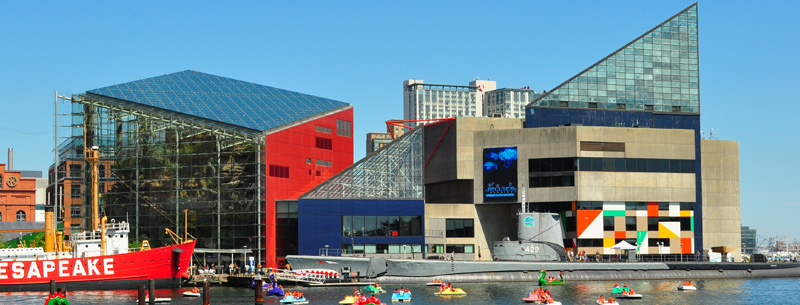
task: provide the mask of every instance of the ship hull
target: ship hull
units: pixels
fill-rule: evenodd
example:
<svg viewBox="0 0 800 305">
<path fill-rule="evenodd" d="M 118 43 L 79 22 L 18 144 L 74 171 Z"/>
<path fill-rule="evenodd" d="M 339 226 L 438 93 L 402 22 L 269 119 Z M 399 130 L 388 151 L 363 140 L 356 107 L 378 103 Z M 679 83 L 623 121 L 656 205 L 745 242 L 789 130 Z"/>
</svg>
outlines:
<svg viewBox="0 0 800 305">
<path fill-rule="evenodd" d="M 148 285 L 149 280 L 155 280 L 156 288 L 179 288 L 184 279 L 188 277 L 187 271 L 189 267 L 194 249 L 195 241 L 190 241 L 182 244 L 155 248 L 151 250 L 92 257 L 48 260 L 10 261 L 0 261 L 0 291 L 49 291 L 51 279 L 56 282 L 56 287 L 64 287 L 70 290 L 104 290 L 135 289 L 140 285 Z"/>
</svg>

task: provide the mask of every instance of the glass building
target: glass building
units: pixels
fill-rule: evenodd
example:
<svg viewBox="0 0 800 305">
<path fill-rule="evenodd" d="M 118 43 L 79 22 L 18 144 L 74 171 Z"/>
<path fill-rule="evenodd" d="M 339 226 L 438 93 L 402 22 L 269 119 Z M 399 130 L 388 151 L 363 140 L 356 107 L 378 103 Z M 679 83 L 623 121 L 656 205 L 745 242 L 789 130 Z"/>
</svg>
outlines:
<svg viewBox="0 0 800 305">
<path fill-rule="evenodd" d="M 69 215 L 82 221 L 72 221 L 74 227 L 87 228 L 90 220 L 91 171 L 83 160 L 84 147 L 99 146 L 101 158 L 100 175 L 101 214 L 117 221 L 130 221 L 134 240 L 148 239 L 154 246 L 172 243 L 164 228 L 169 228 L 183 235 L 184 215 L 188 215 L 188 234 L 198 240 L 197 248 L 226 249 L 252 248 L 259 262 L 274 267 L 284 255 L 296 253 L 297 235 L 283 236 L 284 232 L 293 232 L 283 205 L 275 204 L 278 199 L 294 198 L 341 170 L 352 164 L 352 107 L 343 102 L 189 70 L 151 78 L 90 90 L 67 99 L 71 101 L 71 133 L 59 148 L 61 155 L 59 177 L 64 177 L 66 164 L 70 167 L 70 181 L 82 183 L 70 195 Z"/>
<path fill-rule="evenodd" d="M 698 40 L 697 6 L 695 4 L 682 11 L 565 82 L 546 94 L 532 102 L 530 106 L 593 109 L 611 109 L 649 111 L 661 113 L 679 113 L 700 114 L 699 89 Z"/>
<path fill-rule="evenodd" d="M 560 126 L 594 126 L 681 129 L 693 130 L 695 139 L 694 169 L 696 190 L 696 201 L 691 203 L 694 216 L 694 241 L 696 249 L 703 249 L 702 173 L 699 82 L 697 4 L 695 3 L 645 33 L 530 103 L 526 107 L 525 126 L 529 128 Z"/>
<path fill-rule="evenodd" d="M 521 118 L 525 118 L 525 108 L 527 104 L 539 97 L 543 94 L 527 88 L 521 89 L 512 89 L 504 88 L 487 92 L 485 95 L 485 103 L 484 108 L 486 112 L 485 116 L 490 117 Z"/>
</svg>

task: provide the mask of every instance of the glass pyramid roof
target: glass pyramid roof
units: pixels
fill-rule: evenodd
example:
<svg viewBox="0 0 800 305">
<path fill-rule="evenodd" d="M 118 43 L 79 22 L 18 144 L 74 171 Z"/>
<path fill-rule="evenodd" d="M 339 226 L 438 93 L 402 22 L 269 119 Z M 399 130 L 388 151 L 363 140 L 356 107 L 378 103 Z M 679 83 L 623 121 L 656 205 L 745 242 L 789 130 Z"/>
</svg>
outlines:
<svg viewBox="0 0 800 305">
<path fill-rule="evenodd" d="M 370 198 L 423 199 L 423 169 L 422 148 L 423 130 L 420 126 L 392 142 L 312 189 L 299 198 L 305 199 L 358 198 Z"/>
<path fill-rule="evenodd" d="M 638 110 L 660 112 L 699 113 L 698 35 L 697 2 L 608 56 L 532 102 L 527 107 L 540 106 L 551 107 L 614 109 Z"/>
<path fill-rule="evenodd" d="M 174 73 L 110 86 L 87 91 L 89 93 L 149 106 L 260 131 L 266 130 L 349 104 L 334 100 L 213 75 L 195 71 L 188 70 Z"/>
</svg>

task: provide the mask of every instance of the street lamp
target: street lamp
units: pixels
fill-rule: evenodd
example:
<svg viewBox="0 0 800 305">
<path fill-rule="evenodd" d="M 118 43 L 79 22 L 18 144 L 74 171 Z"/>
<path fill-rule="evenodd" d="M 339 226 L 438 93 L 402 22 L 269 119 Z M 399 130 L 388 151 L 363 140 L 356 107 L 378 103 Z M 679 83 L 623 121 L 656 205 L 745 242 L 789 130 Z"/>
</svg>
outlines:
<svg viewBox="0 0 800 305">
<path fill-rule="evenodd" d="M 680 255 L 681 261 L 682 263 L 682 259 L 683 253 L 682 251 L 683 247 L 683 243 L 679 244 L 681 245 Z"/>
<path fill-rule="evenodd" d="M 661 260 L 662 262 L 663 260 L 663 244 L 664 246 L 663 242 L 657 242 L 659 248 L 659 252 Z"/>
<path fill-rule="evenodd" d="M 242 263 L 245 270 L 246 271 L 248 266 L 249 266 L 247 262 L 247 247 L 245 244 L 243 247 L 244 251 L 243 252 L 243 259 Z"/>
</svg>

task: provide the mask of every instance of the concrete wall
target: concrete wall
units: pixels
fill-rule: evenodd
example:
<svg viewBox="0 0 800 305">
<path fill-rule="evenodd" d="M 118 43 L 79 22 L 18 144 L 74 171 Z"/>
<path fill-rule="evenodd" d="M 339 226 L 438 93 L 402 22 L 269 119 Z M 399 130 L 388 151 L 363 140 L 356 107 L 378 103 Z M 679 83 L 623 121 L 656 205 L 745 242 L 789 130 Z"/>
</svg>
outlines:
<svg viewBox="0 0 800 305">
<path fill-rule="evenodd" d="M 741 225 L 740 202 L 739 157 L 739 147 L 738 142 L 717 140 L 702 140 L 701 149 L 703 161 L 702 165 L 703 203 L 704 214 L 703 219 L 704 227 L 703 236 L 705 241 L 704 250 L 708 250 L 712 247 L 727 246 L 736 249 L 730 252 L 732 257 L 737 261 L 741 261 Z"/>
</svg>

